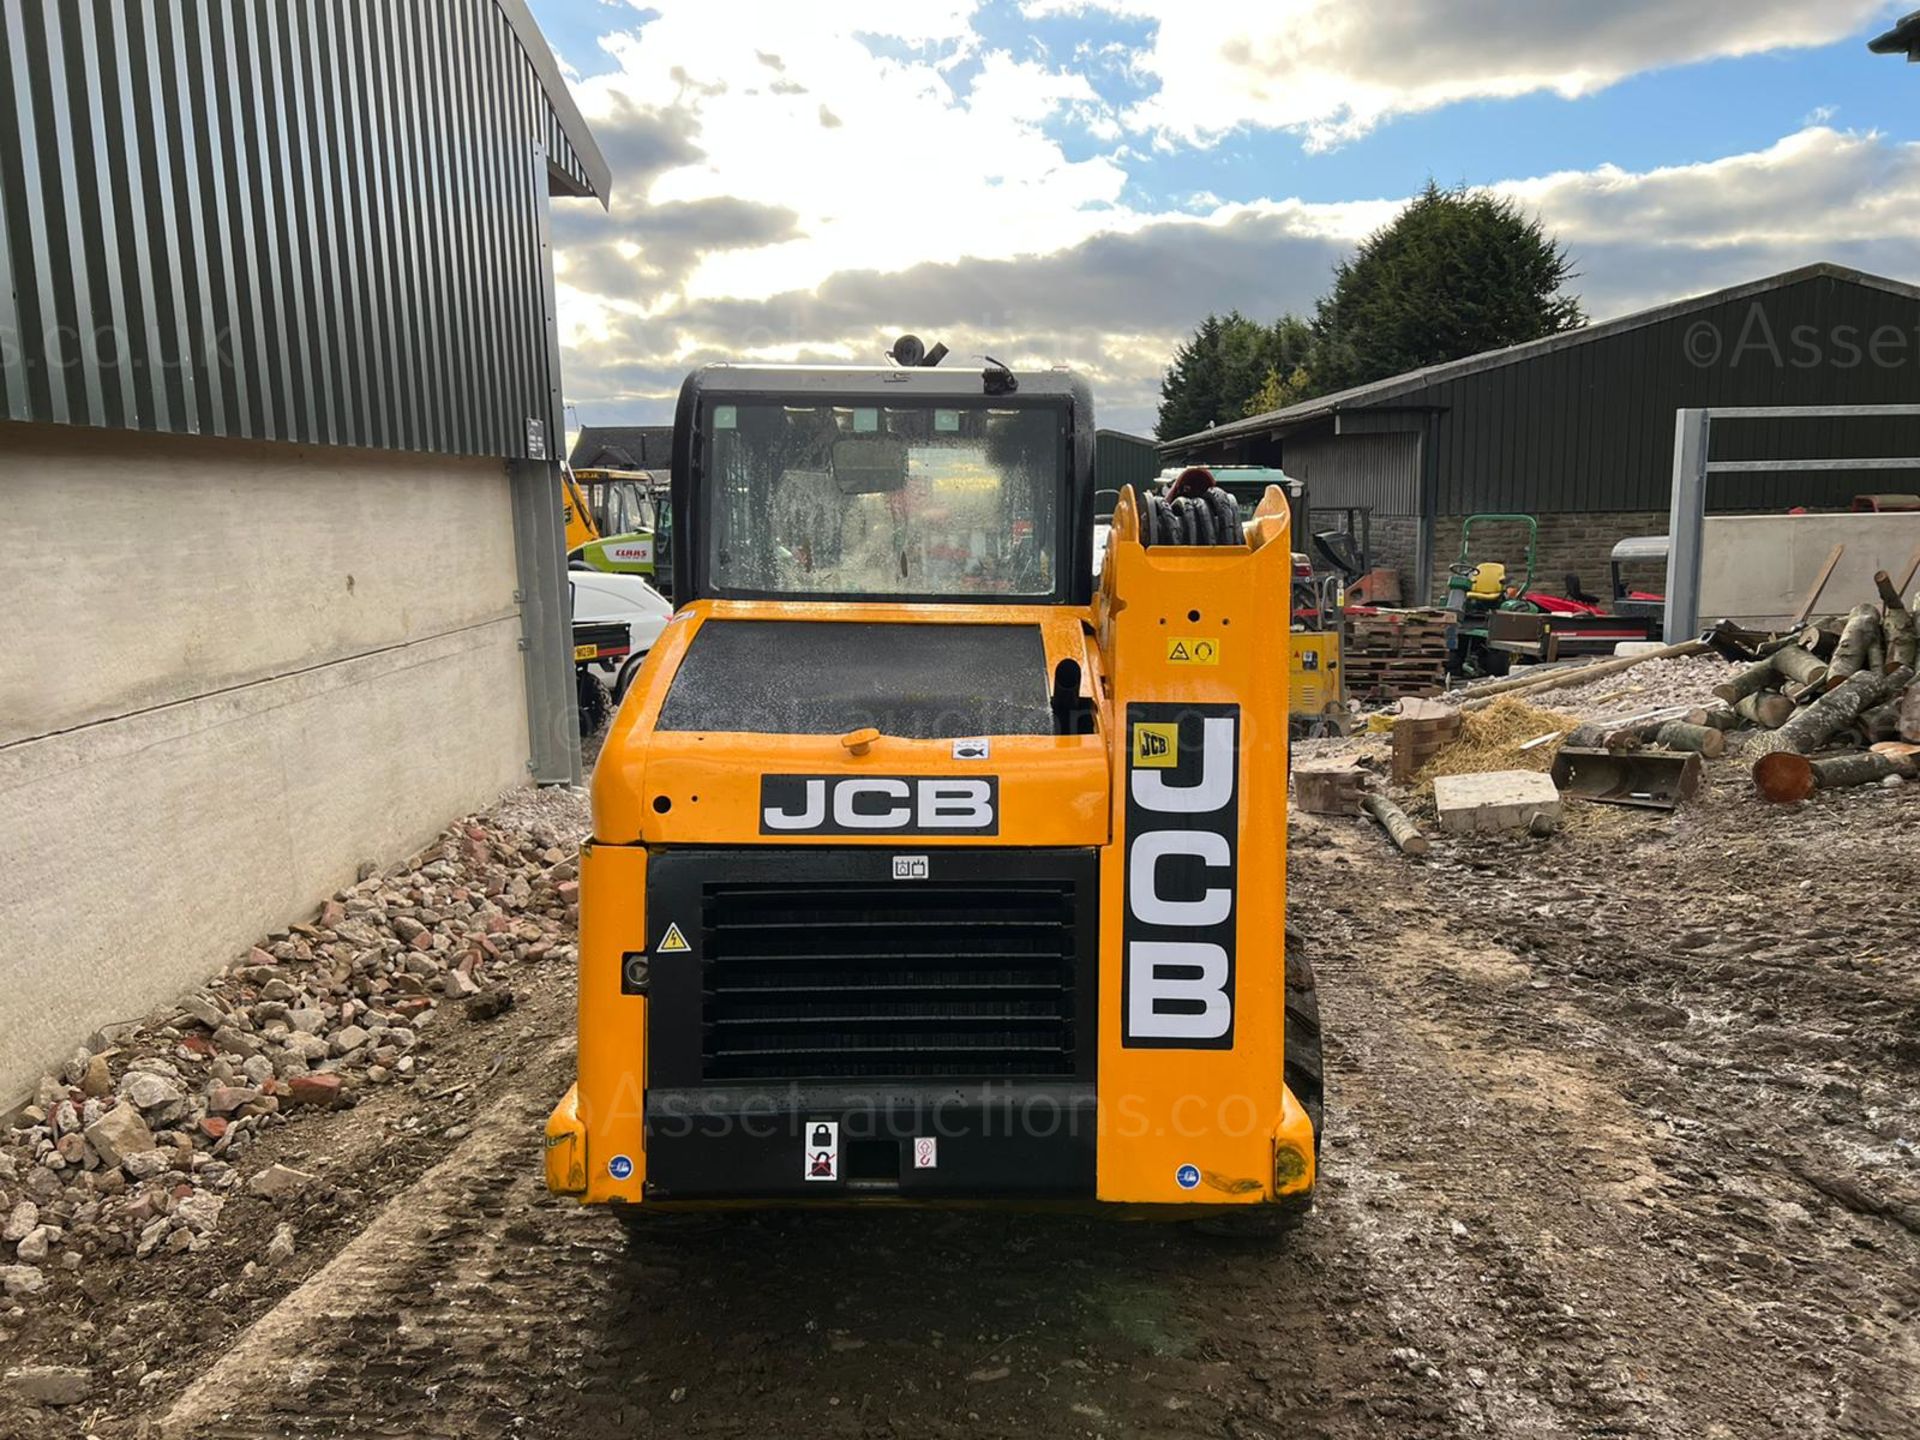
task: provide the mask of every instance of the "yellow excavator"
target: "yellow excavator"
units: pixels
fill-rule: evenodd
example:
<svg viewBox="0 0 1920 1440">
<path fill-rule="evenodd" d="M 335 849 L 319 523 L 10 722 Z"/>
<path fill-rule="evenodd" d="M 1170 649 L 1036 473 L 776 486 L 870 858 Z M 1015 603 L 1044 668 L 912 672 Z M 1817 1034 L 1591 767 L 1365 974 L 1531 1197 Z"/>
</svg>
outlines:
<svg viewBox="0 0 1920 1440">
<path fill-rule="evenodd" d="M 1271 1229 L 1311 1203 L 1323 1106 L 1318 1008 L 1309 970 L 1284 952 L 1288 667 L 1268 639 L 1289 629 L 1291 555 L 1286 497 L 1271 489 L 1249 517 L 1220 489 L 1168 499 L 1121 490 L 1098 586 L 1093 582 L 1094 420 L 1087 386 L 1067 371 L 1023 373 L 986 369 L 710 366 L 689 377 L 679 397 L 673 457 L 674 583 L 680 605 L 613 720 L 593 777 L 593 830 L 581 853 L 578 1076 L 545 1127 L 546 1184 L 640 1226 L 656 1212 L 733 1205 L 1086 1204 L 1129 1214 Z"/>
</svg>

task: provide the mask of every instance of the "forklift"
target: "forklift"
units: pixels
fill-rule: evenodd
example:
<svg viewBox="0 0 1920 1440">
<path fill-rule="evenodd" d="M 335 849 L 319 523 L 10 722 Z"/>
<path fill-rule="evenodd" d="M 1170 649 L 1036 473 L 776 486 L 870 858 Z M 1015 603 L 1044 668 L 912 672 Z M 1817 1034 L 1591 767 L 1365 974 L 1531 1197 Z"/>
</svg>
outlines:
<svg viewBox="0 0 1920 1440">
<path fill-rule="evenodd" d="M 1284 941 L 1288 671 L 1270 663 L 1270 636 L 1288 630 L 1289 504 L 1270 486 L 1249 517 L 1219 488 L 1171 499 L 1121 488 L 1098 584 L 1094 581 L 1094 416 L 1086 383 L 1064 370 L 1017 373 L 989 361 L 985 369 L 714 365 L 690 375 L 678 399 L 673 464 L 676 617 L 650 653 L 606 738 L 593 779 L 593 833 L 581 850 L 578 1073 L 545 1127 L 545 1179 L 552 1192 L 611 1210 L 635 1230 L 677 1210 L 751 1206 L 1074 1205 L 1137 1218 L 1201 1219 L 1264 1233 L 1300 1216 L 1314 1192 L 1323 1099 L 1318 1011 L 1309 970 Z"/>
</svg>

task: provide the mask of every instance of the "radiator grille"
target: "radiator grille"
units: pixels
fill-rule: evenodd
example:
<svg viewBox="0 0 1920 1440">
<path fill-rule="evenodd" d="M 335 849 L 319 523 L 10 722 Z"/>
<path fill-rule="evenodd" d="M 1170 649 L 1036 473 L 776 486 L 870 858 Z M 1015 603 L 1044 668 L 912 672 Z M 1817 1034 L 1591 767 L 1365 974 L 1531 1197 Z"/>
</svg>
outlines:
<svg viewBox="0 0 1920 1440">
<path fill-rule="evenodd" d="M 869 1077 L 1040 1077 L 1072 1075 L 1076 1057 L 1075 892 L 1070 879 L 958 884 L 931 882 L 703 885 L 702 1070 L 708 1081 Z"/>
</svg>

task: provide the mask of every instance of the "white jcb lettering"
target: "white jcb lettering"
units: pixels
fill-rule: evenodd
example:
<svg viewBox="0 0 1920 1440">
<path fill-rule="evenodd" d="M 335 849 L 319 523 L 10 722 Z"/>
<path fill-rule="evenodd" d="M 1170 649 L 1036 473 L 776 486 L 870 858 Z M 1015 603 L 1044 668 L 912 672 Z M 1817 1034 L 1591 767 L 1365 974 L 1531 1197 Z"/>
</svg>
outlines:
<svg viewBox="0 0 1920 1440">
<path fill-rule="evenodd" d="M 918 783 L 918 824 L 923 829 L 982 829 L 992 825 L 993 818 L 991 785 L 980 779 L 921 779 Z"/>
<path fill-rule="evenodd" d="M 1146 924 L 1175 927 L 1212 925 L 1227 920 L 1233 907 L 1232 888 L 1208 888 L 1197 900 L 1167 900 L 1158 891 L 1159 861 L 1173 855 L 1194 855 L 1210 868 L 1231 870 L 1231 847 L 1224 836 L 1210 831 L 1148 831 L 1135 838 L 1130 850 L 1129 895 L 1134 916 Z"/>
<path fill-rule="evenodd" d="M 810 833 L 866 835 L 891 834 L 997 834 L 998 776 L 822 776 L 768 775 L 761 782 L 762 832 L 771 834 Z"/>
<path fill-rule="evenodd" d="M 1128 947 L 1128 1034 L 1136 1039 L 1174 1041 L 1213 1041 L 1229 1033 L 1233 1009 L 1225 990 L 1230 973 L 1226 951 L 1217 944 L 1175 941 L 1132 941 Z"/>
<path fill-rule="evenodd" d="M 824 780 L 806 780 L 804 790 L 805 800 L 802 810 L 797 813 L 770 806 L 763 808 L 763 819 L 765 827 L 770 830 L 810 830 L 819 827 L 824 821 L 826 813 L 826 786 Z"/>
<path fill-rule="evenodd" d="M 1233 797 L 1235 785 L 1235 719 L 1209 717 L 1203 723 L 1201 779 L 1191 786 L 1169 786 L 1162 769 L 1134 768 L 1131 775 L 1132 799 L 1144 808 L 1165 814 L 1206 814 L 1222 809 Z"/>
<path fill-rule="evenodd" d="M 897 779 L 860 779 L 839 782 L 835 787 L 834 802 L 834 822 L 843 828 L 894 829 L 906 825 L 911 820 L 911 810 L 904 802 L 909 800 L 911 792 L 906 781 Z M 898 803 L 884 810 L 861 812 L 856 807 L 856 800 L 863 795 L 883 796 Z"/>
</svg>

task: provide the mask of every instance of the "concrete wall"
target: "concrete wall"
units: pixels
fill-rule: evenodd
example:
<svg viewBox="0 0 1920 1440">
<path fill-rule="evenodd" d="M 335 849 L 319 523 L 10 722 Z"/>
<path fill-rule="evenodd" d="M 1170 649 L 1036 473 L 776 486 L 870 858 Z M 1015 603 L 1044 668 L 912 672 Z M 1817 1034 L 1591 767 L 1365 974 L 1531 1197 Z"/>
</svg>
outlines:
<svg viewBox="0 0 1920 1440">
<path fill-rule="evenodd" d="M 501 462 L 0 423 L 0 824 L 0 1099 L 17 1094 L 100 1023 L 138 1016 L 207 976 L 262 934 L 300 917 L 367 859 L 394 860 L 525 777 L 527 725 L 508 482 Z"/>
<path fill-rule="evenodd" d="M 1722 617 L 1761 627 L 1785 622 L 1800 611 L 1835 545 L 1845 546 L 1814 606 L 1814 616 L 1843 614 L 1857 604 L 1878 598 L 1872 576 L 1884 568 L 1898 586 L 1920 561 L 1920 513 L 1826 514 L 1707 517 L 1703 534 L 1700 616 L 1704 625 Z M 1913 582 L 1908 581 L 1905 598 L 1912 599 Z"/>
</svg>

